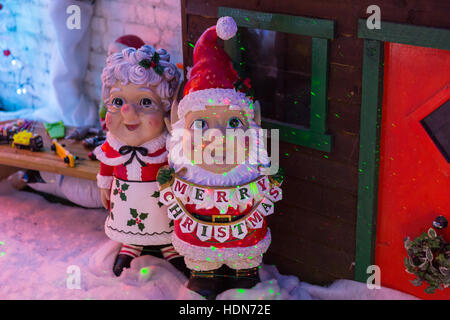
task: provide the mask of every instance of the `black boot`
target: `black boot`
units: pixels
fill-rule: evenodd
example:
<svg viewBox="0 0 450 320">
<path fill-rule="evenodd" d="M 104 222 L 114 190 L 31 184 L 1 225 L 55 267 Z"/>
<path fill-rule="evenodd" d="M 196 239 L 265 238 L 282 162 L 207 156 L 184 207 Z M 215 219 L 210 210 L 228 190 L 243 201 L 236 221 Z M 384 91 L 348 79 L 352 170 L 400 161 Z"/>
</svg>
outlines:
<svg viewBox="0 0 450 320">
<path fill-rule="evenodd" d="M 23 179 L 28 183 L 46 183 L 41 176 L 39 171 L 33 170 L 26 170 L 23 176 Z"/>
<path fill-rule="evenodd" d="M 228 278 L 227 284 L 227 288 L 230 289 L 237 288 L 241 288 L 248 289 L 254 287 L 260 280 L 257 267 L 254 268 L 235 270 L 235 275 Z"/>
<path fill-rule="evenodd" d="M 124 268 L 129 268 L 132 260 L 133 260 L 133 257 L 123 254 L 118 254 L 114 263 L 113 270 L 114 274 L 118 277 L 120 276 Z"/>
<path fill-rule="evenodd" d="M 191 270 L 191 273 L 187 287 L 189 289 L 196 292 L 204 297 L 208 300 L 213 300 L 217 295 L 225 290 L 225 281 L 224 277 L 216 273 L 217 270 L 207 271 L 199 271 Z"/>
</svg>

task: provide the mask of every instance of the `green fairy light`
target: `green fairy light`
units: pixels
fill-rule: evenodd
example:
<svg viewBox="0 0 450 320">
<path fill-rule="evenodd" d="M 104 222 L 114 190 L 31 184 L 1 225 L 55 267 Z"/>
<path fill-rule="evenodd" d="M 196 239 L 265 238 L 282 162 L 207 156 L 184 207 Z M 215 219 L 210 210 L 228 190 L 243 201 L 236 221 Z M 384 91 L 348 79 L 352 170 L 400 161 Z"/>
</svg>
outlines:
<svg viewBox="0 0 450 320">
<path fill-rule="evenodd" d="M 194 48 L 195 46 L 193 43 L 188 41 L 187 44 L 192 47 Z"/>
<path fill-rule="evenodd" d="M 328 159 L 329 157 L 326 155 L 324 155 L 324 158 Z"/>
<path fill-rule="evenodd" d="M 270 294 L 273 294 L 274 292 L 274 291 L 271 287 L 269 290 Z"/>
<path fill-rule="evenodd" d="M 241 288 L 237 289 L 238 294 L 239 293 L 243 293 L 241 294 L 245 293 L 246 290 Z"/>
<path fill-rule="evenodd" d="M 208 257 L 205 259 L 209 262 L 212 260 L 210 259 L 212 258 Z"/>
<path fill-rule="evenodd" d="M 0 245 L 4 245 L 6 243 L 4 241 L 0 241 Z"/>
<path fill-rule="evenodd" d="M 4 256 L 6 253 L 5 252 L 1 252 L 0 255 L 0 257 Z"/>
<path fill-rule="evenodd" d="M 211 248 L 212 251 L 215 251 L 217 248 L 213 246 Z"/>
<path fill-rule="evenodd" d="M 316 96 L 316 94 L 312 91 L 311 90 L 311 95 L 314 96 Z"/>
<path fill-rule="evenodd" d="M 145 275 L 149 273 L 149 272 L 148 268 L 144 267 L 145 268 L 141 268 L 140 273 L 143 275 Z"/>
</svg>

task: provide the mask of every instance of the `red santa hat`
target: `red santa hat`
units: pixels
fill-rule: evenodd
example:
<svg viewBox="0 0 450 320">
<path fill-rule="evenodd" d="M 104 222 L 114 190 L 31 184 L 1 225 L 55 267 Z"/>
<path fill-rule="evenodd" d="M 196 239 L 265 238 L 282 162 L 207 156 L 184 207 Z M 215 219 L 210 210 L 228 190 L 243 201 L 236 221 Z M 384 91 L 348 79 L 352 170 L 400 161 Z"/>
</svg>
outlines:
<svg viewBox="0 0 450 320">
<path fill-rule="evenodd" d="M 194 49 L 193 62 L 193 66 L 188 75 L 188 81 L 184 88 L 184 96 L 178 106 L 178 115 L 181 120 L 189 111 L 195 111 L 204 109 L 206 105 L 229 105 L 231 109 L 244 110 L 249 117 L 253 117 L 253 101 L 243 92 L 236 91 L 236 85 L 240 80 L 238 74 L 234 69 L 230 57 L 217 43 L 218 37 L 224 40 L 232 39 L 237 31 L 237 26 L 233 18 L 227 16 L 219 18 L 216 25 L 209 28 L 203 33 L 196 43 Z M 249 86 L 248 82 L 245 83 Z"/>
<path fill-rule="evenodd" d="M 116 39 L 115 42 L 124 46 L 124 48 L 127 47 L 132 47 L 136 49 L 138 49 L 144 45 L 145 45 L 144 41 L 139 37 L 135 35 L 130 34 L 128 35 L 124 35 Z"/>
</svg>

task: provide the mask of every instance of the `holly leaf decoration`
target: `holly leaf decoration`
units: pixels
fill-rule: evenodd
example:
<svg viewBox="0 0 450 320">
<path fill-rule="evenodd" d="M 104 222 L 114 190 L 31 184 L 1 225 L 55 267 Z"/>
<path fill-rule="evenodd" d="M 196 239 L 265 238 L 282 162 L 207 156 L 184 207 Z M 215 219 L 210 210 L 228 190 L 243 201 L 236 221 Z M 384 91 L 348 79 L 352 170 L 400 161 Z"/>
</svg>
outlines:
<svg viewBox="0 0 450 320">
<path fill-rule="evenodd" d="M 155 52 L 152 57 L 152 61 L 156 63 L 159 63 L 160 59 L 160 57 L 159 53 Z"/>
<path fill-rule="evenodd" d="M 113 191 L 113 195 L 117 195 L 118 193 L 118 189 L 114 189 Z"/>
<path fill-rule="evenodd" d="M 151 197 L 158 198 L 159 198 L 160 194 L 160 192 L 159 191 L 155 191 L 152 195 Z"/>
<path fill-rule="evenodd" d="M 124 191 L 128 190 L 129 186 L 128 184 L 124 183 L 121 188 L 123 191 Z"/>
<path fill-rule="evenodd" d="M 138 214 L 137 210 L 133 208 L 130 208 L 130 213 L 133 218 L 137 218 Z"/>
<path fill-rule="evenodd" d="M 164 69 L 161 65 L 157 65 L 154 69 L 154 70 L 158 75 L 162 75 L 164 71 Z"/>
<path fill-rule="evenodd" d="M 174 226 L 174 222 L 172 219 L 169 223 L 169 227 L 173 227 Z"/>
<path fill-rule="evenodd" d="M 175 172 L 176 171 L 172 168 L 168 168 L 170 169 L 160 169 L 157 176 L 157 180 L 160 185 L 162 185 L 168 182 L 172 179 L 172 177 Z"/>
<path fill-rule="evenodd" d="M 144 59 L 140 61 L 139 64 L 142 67 L 146 69 L 150 68 L 151 66 L 151 61 L 148 59 Z"/>
<path fill-rule="evenodd" d="M 127 199 L 126 195 L 123 193 L 121 193 L 120 196 L 121 200 L 126 201 Z"/>
<path fill-rule="evenodd" d="M 148 213 L 141 213 L 139 216 L 139 217 L 141 220 L 145 220 L 148 216 Z"/>
<path fill-rule="evenodd" d="M 162 202 L 158 201 L 158 203 L 157 203 L 160 208 L 164 205 Z"/>
<path fill-rule="evenodd" d="M 132 226 L 136 224 L 136 221 L 132 219 L 131 219 L 127 221 L 127 225 L 130 226 Z"/>
<path fill-rule="evenodd" d="M 110 208 L 113 209 L 114 207 L 114 202 L 110 202 Z"/>
<path fill-rule="evenodd" d="M 145 227 L 143 223 L 139 223 L 138 226 L 139 230 L 142 231 Z"/>
<path fill-rule="evenodd" d="M 111 219 L 114 220 L 114 215 L 112 211 L 111 210 L 110 215 Z"/>
<path fill-rule="evenodd" d="M 281 166 L 276 174 L 270 176 L 270 178 L 271 180 L 276 182 L 279 185 L 281 185 L 284 180 L 284 170 Z"/>
<path fill-rule="evenodd" d="M 116 185 L 118 189 L 120 186 L 120 184 L 118 180 L 116 180 Z"/>
</svg>

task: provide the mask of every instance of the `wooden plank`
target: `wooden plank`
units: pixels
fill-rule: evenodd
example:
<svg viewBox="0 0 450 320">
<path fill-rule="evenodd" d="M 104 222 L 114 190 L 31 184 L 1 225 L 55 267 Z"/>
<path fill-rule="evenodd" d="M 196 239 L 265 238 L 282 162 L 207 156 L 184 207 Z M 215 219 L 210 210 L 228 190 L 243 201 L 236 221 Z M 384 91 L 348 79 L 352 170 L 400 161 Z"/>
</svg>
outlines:
<svg viewBox="0 0 450 320">
<path fill-rule="evenodd" d="M 326 273 L 338 275 L 342 278 L 351 278 L 353 274 L 352 266 L 354 262 L 354 249 L 348 252 L 324 246 L 310 239 L 305 239 L 295 233 L 288 233 L 284 231 L 283 226 L 278 226 L 272 225 L 271 228 L 273 234 L 272 241 L 268 254 L 272 252 L 295 261 L 302 261 L 308 264 L 310 270 L 317 268 Z"/>
<path fill-rule="evenodd" d="M 333 189 L 339 189 L 357 195 L 358 172 L 358 168 L 352 164 L 339 162 L 332 160 L 332 155 L 322 154 L 318 151 L 313 150 L 309 153 L 305 151 L 308 149 L 282 143 L 284 144 L 280 145 L 280 166 L 284 168 L 287 177 L 293 176 L 308 182 L 317 183 L 321 185 L 329 187 Z M 356 145 L 355 150 L 356 156 L 358 149 Z"/>
<path fill-rule="evenodd" d="M 379 121 L 381 118 L 381 82 L 382 76 L 380 70 L 381 68 L 382 42 L 374 40 L 365 40 L 363 66 L 361 120 L 360 139 L 358 193 L 357 219 L 355 280 L 363 282 L 367 279 L 367 275 L 366 271 L 368 266 L 374 264 L 376 228 L 376 222 L 378 187 L 378 176 L 379 146 L 377 142 L 379 139 Z"/>
<path fill-rule="evenodd" d="M 283 200 L 277 206 L 281 215 L 285 214 L 289 215 L 293 212 L 298 212 L 300 217 L 304 215 L 303 211 L 328 218 L 331 222 L 335 220 L 347 224 L 356 225 L 356 217 L 355 215 L 357 203 L 357 198 L 354 194 L 341 190 L 322 185 L 313 181 L 307 181 L 289 175 L 283 184 Z"/>
<path fill-rule="evenodd" d="M 303 35 L 320 38 L 330 39 L 334 39 L 334 21 L 281 14 L 246 10 L 234 8 L 219 7 L 218 16 L 230 16 L 234 18 L 238 26 L 242 27 L 251 28 L 270 30 L 281 32 L 291 33 Z"/>
<path fill-rule="evenodd" d="M 450 30 L 435 28 L 402 24 L 389 22 L 381 21 L 381 29 L 368 29 L 366 23 L 366 19 L 358 19 L 358 37 L 368 39 L 406 44 L 418 46 L 449 50 L 450 50 Z"/>
<path fill-rule="evenodd" d="M 360 125 L 360 118 L 361 106 L 357 104 L 345 103 L 340 102 L 333 100 L 329 100 L 328 105 L 328 111 L 327 126 L 329 131 L 334 134 L 335 132 L 350 133 L 359 135 Z"/>
<path fill-rule="evenodd" d="M 294 275 L 298 277 L 300 281 L 320 285 L 328 285 L 338 279 L 346 278 L 351 279 L 353 274 L 350 272 L 346 274 L 339 274 L 332 270 L 324 270 L 324 268 L 317 266 L 312 266 L 310 262 L 303 259 L 297 259 L 299 258 L 292 259 L 279 254 L 270 246 L 268 251 L 263 257 L 264 264 L 271 265 L 275 265 L 281 274 Z"/>
<path fill-rule="evenodd" d="M 361 81 L 362 77 L 361 66 L 344 65 L 336 63 L 331 62 L 330 64 L 329 77 L 328 81 L 329 85 L 328 90 L 328 99 L 350 104 L 361 104 Z"/>
<path fill-rule="evenodd" d="M 92 180 L 96 180 L 96 176 L 99 171 L 100 166 L 98 161 L 93 161 L 88 158 L 89 151 L 80 142 L 73 140 L 68 140 L 60 139 L 59 142 L 65 144 L 67 149 L 72 153 L 80 158 L 76 163 L 75 168 L 70 168 L 50 149 L 51 145 L 51 140 L 46 133 L 42 125 L 38 123 L 35 128 L 35 132 L 43 137 L 44 146 L 43 151 L 35 152 L 13 148 L 9 145 L 0 145 L 0 164 L 16 167 L 44 171 Z M 69 128 L 69 132 L 75 128 Z"/>
<path fill-rule="evenodd" d="M 312 41 L 312 66 L 311 89 L 311 103 L 310 126 L 310 130 L 315 133 L 325 134 L 327 130 L 326 126 L 327 112 L 327 98 L 328 76 L 328 49 L 329 45 L 327 39 L 313 38 Z"/>
<path fill-rule="evenodd" d="M 321 245 L 328 248 L 342 251 L 353 254 L 355 247 L 354 238 L 355 240 L 355 226 L 356 220 L 352 223 L 320 215 L 315 212 L 297 207 L 288 212 L 284 211 L 284 206 L 277 202 L 276 207 L 276 213 L 268 218 L 269 226 L 278 226 L 275 228 L 272 227 L 274 233 L 282 232 L 295 235 L 304 239 Z"/>
</svg>

